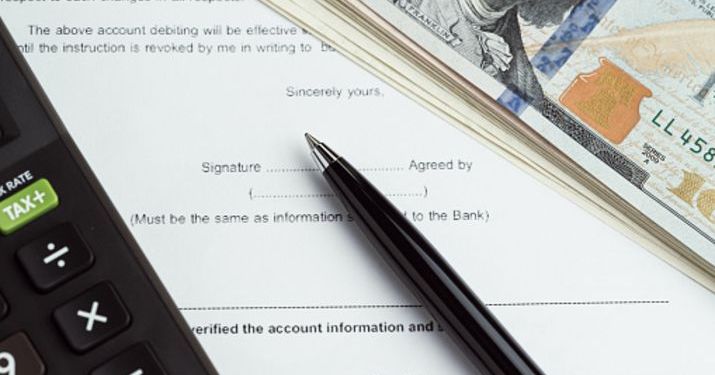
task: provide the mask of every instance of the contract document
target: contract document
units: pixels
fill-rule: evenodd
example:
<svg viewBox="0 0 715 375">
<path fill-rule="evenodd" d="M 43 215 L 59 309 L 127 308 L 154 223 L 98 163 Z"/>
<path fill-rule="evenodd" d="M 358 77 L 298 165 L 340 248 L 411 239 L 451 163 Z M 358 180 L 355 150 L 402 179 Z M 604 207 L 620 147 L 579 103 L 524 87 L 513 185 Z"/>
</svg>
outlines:
<svg viewBox="0 0 715 375">
<path fill-rule="evenodd" d="M 353 64 L 333 50 L 255 1 L 149 1 L 17 2 L 2 5 L 2 15 L 60 115 L 221 374 L 467 375 L 473 373 L 465 359 L 371 248 L 314 167 L 302 136 L 308 131 L 336 148 L 391 198 L 444 255 L 547 374 L 712 374 L 714 370 L 715 296 L 580 207 Z"/>
</svg>

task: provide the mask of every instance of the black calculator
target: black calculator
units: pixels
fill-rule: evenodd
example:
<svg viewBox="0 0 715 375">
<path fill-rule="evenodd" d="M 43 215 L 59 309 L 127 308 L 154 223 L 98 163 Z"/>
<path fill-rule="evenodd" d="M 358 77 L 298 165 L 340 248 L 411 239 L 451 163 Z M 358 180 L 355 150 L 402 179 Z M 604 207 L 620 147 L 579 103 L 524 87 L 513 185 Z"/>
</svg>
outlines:
<svg viewBox="0 0 715 375">
<path fill-rule="evenodd" d="M 217 374 L 181 315 L 70 137 L 17 48 L 4 24 L 0 21 L 0 375 L 190 375 Z"/>
</svg>

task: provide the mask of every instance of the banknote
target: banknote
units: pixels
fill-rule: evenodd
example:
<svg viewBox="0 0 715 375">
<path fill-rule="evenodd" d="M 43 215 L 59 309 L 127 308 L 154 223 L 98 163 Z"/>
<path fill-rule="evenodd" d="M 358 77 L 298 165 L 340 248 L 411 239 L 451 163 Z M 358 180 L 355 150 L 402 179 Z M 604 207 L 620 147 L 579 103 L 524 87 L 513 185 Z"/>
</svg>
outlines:
<svg viewBox="0 0 715 375">
<path fill-rule="evenodd" d="M 479 72 L 459 71 L 477 87 L 491 85 L 495 79 L 504 87 L 494 98 L 541 135 L 708 262 L 715 266 L 715 0 L 454 0 L 359 0 L 449 66 L 464 65 L 465 61 Z"/>
</svg>

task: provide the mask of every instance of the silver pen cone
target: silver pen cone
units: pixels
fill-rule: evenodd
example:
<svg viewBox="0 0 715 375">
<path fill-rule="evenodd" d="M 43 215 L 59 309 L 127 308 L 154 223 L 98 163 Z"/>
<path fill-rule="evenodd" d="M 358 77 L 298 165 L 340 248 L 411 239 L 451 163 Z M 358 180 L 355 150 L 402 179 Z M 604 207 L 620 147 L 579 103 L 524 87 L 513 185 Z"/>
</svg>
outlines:
<svg viewBox="0 0 715 375">
<path fill-rule="evenodd" d="M 329 165 L 338 160 L 339 156 L 333 151 L 331 149 L 308 133 L 305 133 L 305 137 L 308 144 L 311 150 L 312 155 L 315 162 L 321 172 L 325 170 Z"/>
</svg>

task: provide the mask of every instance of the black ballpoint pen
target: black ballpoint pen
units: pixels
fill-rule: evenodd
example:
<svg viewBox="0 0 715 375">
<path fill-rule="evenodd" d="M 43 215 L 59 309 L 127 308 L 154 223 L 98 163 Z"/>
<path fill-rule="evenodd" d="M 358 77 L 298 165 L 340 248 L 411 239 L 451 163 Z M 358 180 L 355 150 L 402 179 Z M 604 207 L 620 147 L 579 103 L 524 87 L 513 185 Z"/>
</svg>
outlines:
<svg viewBox="0 0 715 375">
<path fill-rule="evenodd" d="M 538 367 L 431 244 L 409 221 L 403 214 L 351 165 L 327 146 L 306 133 L 306 138 L 318 166 L 331 187 L 377 250 L 394 271 L 458 345 L 481 374 L 508 375 L 544 374 Z"/>
</svg>

